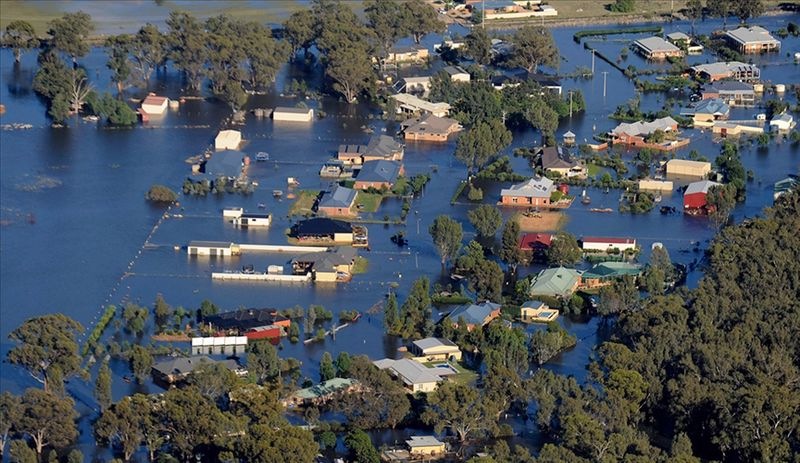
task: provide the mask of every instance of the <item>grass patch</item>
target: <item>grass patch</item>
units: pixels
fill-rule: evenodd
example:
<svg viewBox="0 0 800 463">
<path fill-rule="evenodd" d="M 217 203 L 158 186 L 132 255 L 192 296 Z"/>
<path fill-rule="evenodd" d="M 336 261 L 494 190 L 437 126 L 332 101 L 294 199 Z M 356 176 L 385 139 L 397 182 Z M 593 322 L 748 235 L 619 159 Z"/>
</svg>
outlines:
<svg viewBox="0 0 800 463">
<path fill-rule="evenodd" d="M 312 209 L 320 192 L 319 190 L 302 190 L 297 193 L 297 198 L 290 208 L 289 213 L 290 216 L 300 215 L 307 216 L 314 214 Z"/>
<path fill-rule="evenodd" d="M 462 193 L 463 191 L 466 187 L 468 183 L 466 180 L 462 180 L 457 187 L 452 197 L 451 196 L 450 204 L 453 205 L 455 204 Z"/>
<path fill-rule="evenodd" d="M 588 176 L 593 178 L 598 176 L 606 171 L 606 169 L 593 163 L 589 163 L 587 166 L 588 172 Z"/>
<path fill-rule="evenodd" d="M 660 33 L 664 31 L 661 26 L 643 26 L 641 27 L 634 27 L 607 29 L 588 29 L 577 32 L 573 35 L 573 39 L 578 43 L 583 37 L 600 36 L 635 33 Z"/>
<path fill-rule="evenodd" d="M 368 259 L 362 256 L 357 256 L 354 263 L 353 267 L 352 274 L 361 274 L 365 273 L 368 269 L 369 264 Z"/>
<path fill-rule="evenodd" d="M 383 195 L 379 193 L 368 193 L 364 191 L 358 191 L 355 202 L 355 206 L 356 208 L 355 213 L 362 212 L 371 213 L 377 211 L 383 199 Z"/>
<path fill-rule="evenodd" d="M 474 384 L 478 377 L 477 372 L 466 368 L 461 362 L 447 362 L 451 367 L 455 368 L 458 372 L 457 374 L 449 376 L 448 380 L 461 384 L 468 385 Z M 442 361 L 434 361 L 422 364 L 428 367 L 433 367 L 438 364 L 445 363 Z"/>
<path fill-rule="evenodd" d="M 94 348 L 96 344 L 99 340 L 107 326 L 114 317 L 116 313 L 116 307 L 113 305 L 108 305 L 106 309 L 88 337 L 82 348 L 82 355 L 85 356 L 89 354 L 90 350 Z"/>
</svg>

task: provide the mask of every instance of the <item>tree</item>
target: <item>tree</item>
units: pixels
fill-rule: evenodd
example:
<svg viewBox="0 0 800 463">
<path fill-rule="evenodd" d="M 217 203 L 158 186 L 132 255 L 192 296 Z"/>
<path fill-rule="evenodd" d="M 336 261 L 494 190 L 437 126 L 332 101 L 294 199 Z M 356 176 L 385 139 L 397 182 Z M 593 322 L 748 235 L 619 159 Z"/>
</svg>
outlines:
<svg viewBox="0 0 800 463">
<path fill-rule="evenodd" d="M 539 130 L 544 138 L 552 141 L 554 137 L 554 133 L 558 126 L 558 114 L 543 98 L 534 98 L 531 103 L 523 112 L 523 117 L 535 128 Z"/>
<path fill-rule="evenodd" d="M 311 10 L 305 9 L 294 12 L 283 24 L 286 38 L 291 47 L 291 55 L 293 58 L 300 49 L 304 49 L 304 55 L 308 56 L 308 51 L 316 37 L 315 27 L 316 25 L 316 19 Z"/>
<path fill-rule="evenodd" d="M 707 0 L 707 7 L 711 16 L 718 17 L 723 20 L 723 30 L 727 28 L 727 18 L 731 15 L 733 6 L 732 0 Z"/>
<path fill-rule="evenodd" d="M 95 435 L 99 443 L 109 444 L 117 448 L 121 451 L 124 461 L 129 461 L 141 444 L 146 438 L 147 422 L 152 420 L 153 411 L 146 397 L 139 394 L 130 397 L 126 397 L 104 411 L 94 426 Z M 151 456 L 156 449 L 151 448 Z"/>
<path fill-rule="evenodd" d="M 22 397 L 21 404 L 22 411 L 15 425 L 15 429 L 30 437 L 39 458 L 41 459 L 44 448 L 50 446 L 59 449 L 69 444 L 78 434 L 75 419 L 77 415 L 73 408 L 75 403 L 71 399 L 59 397 L 45 390 L 35 389 L 27 389 Z"/>
<path fill-rule="evenodd" d="M 58 369 L 65 380 L 79 372 L 81 360 L 78 351 L 78 347 L 75 337 L 84 330 L 81 324 L 62 314 L 51 314 L 29 319 L 9 334 L 9 339 L 17 343 L 7 354 L 8 363 L 20 366 L 25 369 L 37 381 L 43 384 L 45 391 L 49 389 L 48 379 L 53 369 Z"/>
<path fill-rule="evenodd" d="M 85 56 L 89 51 L 89 46 L 87 40 L 89 35 L 94 29 L 90 15 L 82 11 L 72 13 L 66 13 L 60 18 L 52 20 L 49 24 L 49 29 L 47 33 L 51 36 L 50 45 L 53 48 L 70 56 L 74 63 L 77 58 Z"/>
<path fill-rule="evenodd" d="M 31 448 L 26 440 L 22 439 L 18 439 L 10 442 L 9 449 L 9 461 L 12 463 L 38 463 L 37 453 Z"/>
<path fill-rule="evenodd" d="M 692 35 L 696 34 L 695 33 L 695 26 L 696 20 L 703 17 L 704 8 L 702 0 L 688 0 L 686 4 L 685 15 L 691 20 Z"/>
<path fill-rule="evenodd" d="M 248 431 L 237 443 L 235 452 L 240 461 L 280 463 L 314 463 L 319 448 L 314 442 L 312 432 L 283 422 L 279 426 L 264 424 L 256 424 L 249 427 Z"/>
<path fill-rule="evenodd" d="M 133 71 L 146 87 L 148 83 L 153 72 L 166 61 L 169 52 L 167 37 L 159 31 L 157 27 L 149 23 L 139 29 L 130 42 L 129 46 L 130 58 L 133 64 Z"/>
<path fill-rule="evenodd" d="M 350 355 L 347 352 L 343 351 L 338 354 L 335 362 L 336 372 L 335 376 L 345 378 L 349 375 L 352 362 Z"/>
<path fill-rule="evenodd" d="M 522 255 L 519 246 L 519 223 L 515 220 L 509 220 L 506 224 L 503 231 L 501 243 L 500 259 L 508 265 L 512 272 L 515 272 L 517 266 L 522 260 Z"/>
<path fill-rule="evenodd" d="M 460 223 L 446 215 L 439 215 L 429 227 L 429 232 L 433 240 L 433 243 L 441 259 L 442 268 L 444 269 L 446 262 L 456 256 L 461 246 L 461 242 L 463 234 L 462 227 Z"/>
<path fill-rule="evenodd" d="M 205 64 L 207 59 L 207 35 L 201 23 L 194 17 L 188 13 L 176 11 L 172 11 L 166 22 L 169 28 L 168 40 L 171 49 L 170 56 L 176 68 L 183 73 L 191 89 L 196 91 L 200 89 L 204 75 Z"/>
<path fill-rule="evenodd" d="M 364 9 L 369 26 L 372 30 L 377 38 L 382 56 L 386 54 L 397 40 L 406 34 L 406 24 L 404 24 L 403 10 L 403 6 L 395 0 L 368 0 L 364 5 Z"/>
<path fill-rule="evenodd" d="M 429 312 L 431 304 L 430 293 L 430 281 L 425 277 L 421 277 L 414 281 L 407 297 L 400 309 L 400 318 L 398 324 L 399 329 L 395 332 L 389 333 L 399 335 L 405 338 L 421 338 L 425 336 L 428 330 L 429 316 Z"/>
<path fill-rule="evenodd" d="M 79 450 L 77 449 L 73 449 L 67 454 L 66 463 L 83 463 L 84 461 L 84 457 L 83 453 Z"/>
<path fill-rule="evenodd" d="M 8 47 L 12 49 L 16 63 L 19 63 L 23 52 L 29 50 L 39 47 L 39 41 L 36 36 L 34 28 L 29 22 L 22 20 L 14 20 L 7 25 L 2 38 L 2 43 L 4 47 Z"/>
<path fill-rule="evenodd" d="M 143 334 L 147 318 L 149 314 L 148 310 L 145 308 L 132 303 L 127 303 L 123 312 L 122 317 L 126 324 L 126 329 L 137 336 Z"/>
<path fill-rule="evenodd" d="M 162 397 L 163 402 L 159 417 L 170 437 L 170 446 L 182 458 L 186 460 L 193 455 L 195 449 L 201 446 L 213 444 L 228 432 L 236 432 L 231 426 L 230 420 L 210 401 L 200 394 L 196 388 L 190 387 L 179 389 L 169 389 Z"/>
<path fill-rule="evenodd" d="M 615 3 L 610 5 L 610 9 L 612 12 L 629 13 L 635 11 L 635 0 L 615 0 Z"/>
<path fill-rule="evenodd" d="M 470 241 L 465 250 L 465 253 L 456 260 L 455 270 L 460 274 L 466 276 L 468 281 L 470 290 L 475 292 L 478 300 L 489 300 L 501 303 L 502 299 L 501 294 L 504 274 L 498 264 L 485 258 L 482 246 L 475 241 Z"/>
<path fill-rule="evenodd" d="M 748 19 L 757 17 L 763 15 L 766 10 L 763 0 L 748 0 L 744 1 L 739 1 L 734 5 L 733 12 L 739 18 L 742 23 L 745 23 Z"/>
<path fill-rule="evenodd" d="M 502 216 L 500 212 L 496 207 L 489 205 L 482 205 L 468 212 L 468 217 L 471 223 L 478 232 L 479 236 L 486 238 L 494 236 L 497 230 L 502 223 Z"/>
<path fill-rule="evenodd" d="M 219 313 L 219 307 L 211 301 L 206 299 L 202 301 L 199 309 L 198 310 L 199 319 L 203 320 Z"/>
<path fill-rule="evenodd" d="M 363 431 L 359 429 L 356 429 L 349 432 L 344 439 L 345 445 L 350 452 L 351 458 L 360 463 L 380 463 L 380 456 L 373 444 L 369 436 Z"/>
<path fill-rule="evenodd" d="M 557 68 L 560 60 L 558 49 L 555 44 L 552 35 L 548 29 L 538 26 L 524 26 L 516 31 L 511 41 L 514 47 L 514 51 L 509 61 L 509 66 L 520 67 L 531 73 L 536 72 L 539 65 L 545 65 L 553 68 Z"/>
<path fill-rule="evenodd" d="M 560 266 L 569 265 L 573 265 L 579 261 L 582 256 L 582 252 L 574 236 L 567 232 L 557 232 L 553 238 L 550 246 L 547 251 L 547 257 L 549 265 L 556 265 Z"/>
<path fill-rule="evenodd" d="M 639 310 L 640 304 L 640 295 L 634 277 L 629 276 L 625 276 L 609 285 L 605 286 L 600 290 L 600 300 L 597 309 L 598 313 L 602 316 L 608 316 L 617 315 L 626 312 Z"/>
<path fill-rule="evenodd" d="M 531 336 L 530 345 L 531 359 L 539 365 L 542 365 L 564 349 L 574 346 L 577 342 L 575 336 L 571 335 L 562 327 L 556 322 L 552 322 L 547 325 L 547 330 L 538 330 Z"/>
<path fill-rule="evenodd" d="M 438 15 L 433 6 L 421 0 L 410 0 L 402 3 L 403 9 L 401 13 L 403 18 L 403 29 L 410 32 L 416 44 L 419 44 L 421 40 L 427 33 L 440 32 L 445 29 L 445 24 L 438 19 Z"/>
<path fill-rule="evenodd" d="M 464 384 L 452 382 L 444 382 L 433 393 L 428 394 L 428 403 L 421 417 L 424 422 L 434 426 L 435 433 L 439 433 L 448 428 L 462 443 L 473 437 L 480 435 L 494 426 L 497 412 L 479 391 L 478 389 Z"/>
<path fill-rule="evenodd" d="M 254 88 L 269 88 L 274 82 L 278 71 L 289 55 L 290 48 L 286 42 L 275 40 L 268 29 L 260 23 L 251 21 L 243 24 L 239 27 L 244 31 L 242 35 L 244 59 L 246 66 L 247 82 Z"/>
<path fill-rule="evenodd" d="M 95 397 L 101 409 L 101 412 L 107 409 L 110 405 L 112 400 L 111 391 L 111 386 L 112 382 L 111 373 L 108 362 L 103 362 L 98 372 L 98 373 L 95 385 Z"/>
<path fill-rule="evenodd" d="M 490 64 L 492 55 L 491 39 L 484 28 L 473 27 L 470 32 L 465 38 L 465 43 L 466 53 L 477 63 L 483 65 Z"/>
<path fill-rule="evenodd" d="M 388 333 L 396 332 L 398 328 L 398 310 L 396 298 L 394 292 L 390 292 L 386 302 L 384 305 L 384 324 L 385 328 Z"/>
<path fill-rule="evenodd" d="M 131 369 L 138 383 L 140 383 L 144 381 L 150 373 L 152 367 L 154 362 L 153 358 L 149 350 L 142 346 L 137 344 L 132 347 L 128 355 Z"/>
<path fill-rule="evenodd" d="M 131 49 L 132 39 L 127 33 L 108 37 L 105 42 L 105 49 L 109 56 L 107 63 L 107 67 L 112 71 L 111 80 L 117 84 L 118 95 L 122 94 L 125 84 L 131 76 L 132 71 L 129 59 Z"/>
<path fill-rule="evenodd" d="M 320 364 L 320 381 L 323 382 L 332 379 L 336 376 L 336 370 L 333 361 L 332 357 L 329 352 L 324 352 L 321 359 Z"/>
<path fill-rule="evenodd" d="M 493 120 L 486 123 L 480 121 L 464 134 L 459 137 L 456 148 L 455 153 L 456 158 L 465 163 L 467 167 L 468 176 L 471 176 L 475 169 L 480 169 L 495 155 L 510 144 L 512 140 L 512 135 L 499 120 Z"/>
<path fill-rule="evenodd" d="M 734 185 L 730 184 L 714 186 L 709 188 L 706 200 L 708 204 L 709 217 L 715 229 L 718 230 L 728 222 L 731 213 L 736 203 L 736 189 Z"/>
<path fill-rule="evenodd" d="M 196 388 L 203 396 L 216 403 L 228 395 L 238 382 L 236 374 L 219 362 L 204 362 L 194 369 L 187 382 Z"/>
<path fill-rule="evenodd" d="M 349 376 L 362 384 L 363 389 L 345 394 L 336 401 L 335 408 L 344 414 L 350 426 L 366 429 L 371 428 L 387 427 L 394 428 L 405 419 L 411 409 L 411 405 L 405 389 L 384 370 L 377 370 L 367 356 L 357 356 L 352 359 Z"/>
<path fill-rule="evenodd" d="M 349 46 L 332 51 L 328 55 L 328 63 L 325 69 L 326 74 L 333 82 L 333 89 L 344 97 L 345 101 L 349 103 L 354 103 L 362 92 L 374 89 L 374 71 L 365 48 L 358 46 Z"/>
<path fill-rule="evenodd" d="M 154 319 L 159 331 L 165 330 L 173 309 L 166 302 L 162 294 L 157 294 L 154 304 Z M 150 189 L 152 190 L 156 185 Z M 159 197 L 163 197 L 160 194 Z"/>
<path fill-rule="evenodd" d="M 261 341 L 248 344 L 248 353 L 247 364 L 249 372 L 254 376 L 257 382 L 262 383 L 266 381 L 274 381 L 280 374 L 280 360 L 278 356 L 277 351 L 273 345 L 267 341 Z"/>
<path fill-rule="evenodd" d="M 22 411 L 20 398 L 7 391 L 0 393 L 0 457 L 1 459 L 6 445 L 10 441 L 12 428 L 20 418 Z"/>
</svg>

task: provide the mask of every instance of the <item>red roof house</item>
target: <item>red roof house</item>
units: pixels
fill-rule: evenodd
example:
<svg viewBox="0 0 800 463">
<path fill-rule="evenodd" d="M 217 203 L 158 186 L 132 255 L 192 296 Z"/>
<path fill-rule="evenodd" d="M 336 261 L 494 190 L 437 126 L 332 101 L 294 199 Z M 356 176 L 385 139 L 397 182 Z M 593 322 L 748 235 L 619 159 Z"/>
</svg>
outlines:
<svg viewBox="0 0 800 463">
<path fill-rule="evenodd" d="M 539 251 L 549 249 L 552 239 L 552 234 L 534 233 L 529 233 L 524 235 L 520 238 L 519 247 L 522 251 Z"/>
<path fill-rule="evenodd" d="M 683 198 L 684 211 L 691 214 L 694 214 L 707 211 L 708 207 L 707 196 L 709 189 L 714 186 L 719 186 L 720 184 L 712 181 L 704 180 L 705 181 L 694 182 L 688 185 Z"/>
</svg>

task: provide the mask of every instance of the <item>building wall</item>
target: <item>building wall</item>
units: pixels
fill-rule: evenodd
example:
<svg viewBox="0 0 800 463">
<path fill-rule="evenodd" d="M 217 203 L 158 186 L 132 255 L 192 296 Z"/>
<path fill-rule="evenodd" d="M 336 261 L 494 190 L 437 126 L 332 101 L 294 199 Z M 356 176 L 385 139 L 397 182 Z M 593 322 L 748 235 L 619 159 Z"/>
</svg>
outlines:
<svg viewBox="0 0 800 463">
<path fill-rule="evenodd" d="M 694 167 L 690 166 L 677 165 L 669 163 L 667 163 L 666 171 L 667 175 L 677 175 L 682 176 L 697 177 L 701 178 L 706 176 L 710 171 L 710 165 Z"/>
<path fill-rule="evenodd" d="M 239 218 L 235 218 L 233 221 L 234 224 L 240 226 L 263 226 L 268 227 L 270 224 L 270 218 Z"/>
<path fill-rule="evenodd" d="M 319 207 L 318 213 L 330 216 L 347 216 L 352 215 L 352 211 L 348 208 L 334 207 Z"/>
<path fill-rule="evenodd" d="M 509 195 L 501 197 L 501 204 L 505 205 L 514 206 L 546 206 L 550 204 L 549 198 L 532 198 L 520 196 L 512 196 Z"/>
<path fill-rule="evenodd" d="M 440 453 L 444 453 L 445 449 L 444 444 L 438 444 L 440 445 L 419 446 L 415 446 L 409 451 L 413 455 L 432 455 Z"/>
<path fill-rule="evenodd" d="M 693 209 L 700 208 L 704 207 L 707 203 L 706 197 L 706 193 L 698 192 L 700 193 L 695 193 L 684 195 L 683 203 L 685 208 Z"/>
<path fill-rule="evenodd" d="M 422 141 L 440 142 L 444 142 L 448 141 L 448 134 L 434 133 L 405 132 L 404 137 L 405 140 Z"/>
<path fill-rule="evenodd" d="M 322 282 L 336 282 L 336 272 L 321 271 L 317 271 L 315 274 L 315 281 Z"/>
<path fill-rule="evenodd" d="M 635 249 L 636 246 L 635 243 L 625 244 L 627 243 L 593 243 L 583 243 L 582 249 L 585 250 L 602 251 L 606 251 L 615 248 L 624 251 L 630 249 Z"/>
<path fill-rule="evenodd" d="M 211 248 L 203 247 L 189 246 L 187 250 L 189 255 L 204 256 L 231 256 L 231 248 Z"/>
<path fill-rule="evenodd" d="M 391 189 L 392 184 L 388 182 L 364 182 L 356 180 L 354 184 L 353 188 L 358 189 L 364 190 L 370 188 L 374 188 L 379 190 L 385 187 L 387 189 Z"/>
<path fill-rule="evenodd" d="M 335 242 L 344 243 L 351 243 L 353 240 L 353 234 L 351 233 L 336 233 L 334 236 L 334 240 Z"/>
<path fill-rule="evenodd" d="M 144 112 L 150 115 L 160 115 L 166 112 L 168 104 L 167 99 L 161 105 L 147 104 L 142 103 L 141 108 Z"/>
<path fill-rule="evenodd" d="M 433 392 L 437 387 L 438 383 L 434 382 L 429 383 L 423 383 L 415 384 L 411 386 L 411 391 L 416 393 L 417 392 Z"/>
<path fill-rule="evenodd" d="M 299 113 L 285 112 L 273 111 L 273 120 L 278 121 L 306 122 L 312 121 L 313 117 L 313 109 L 311 109 L 306 113 Z"/>
</svg>

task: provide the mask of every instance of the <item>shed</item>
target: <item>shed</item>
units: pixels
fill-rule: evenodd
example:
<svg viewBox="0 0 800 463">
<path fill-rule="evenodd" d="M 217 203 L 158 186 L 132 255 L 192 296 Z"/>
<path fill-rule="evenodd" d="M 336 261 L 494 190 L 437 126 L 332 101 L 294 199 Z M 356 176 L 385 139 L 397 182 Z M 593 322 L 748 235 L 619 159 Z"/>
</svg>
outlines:
<svg viewBox="0 0 800 463">
<path fill-rule="evenodd" d="M 219 336 L 217 337 L 195 337 L 191 338 L 191 349 L 192 355 L 237 355 L 245 352 L 249 340 L 246 336 Z"/>
<path fill-rule="evenodd" d="M 784 112 L 778 116 L 774 117 L 769 124 L 771 130 L 782 131 L 787 131 L 792 129 L 795 125 L 793 118 L 790 114 Z"/>
<path fill-rule="evenodd" d="M 570 146 L 574 145 L 576 140 L 576 136 L 573 132 L 569 131 L 567 131 L 567 132 L 563 134 L 562 139 L 565 146 Z"/>
<path fill-rule="evenodd" d="M 690 183 L 685 191 L 683 201 L 684 211 L 688 213 L 695 213 L 705 211 L 708 207 L 707 195 L 710 188 L 716 186 L 720 186 L 721 184 L 713 181 L 705 180 L 696 182 Z"/>
<path fill-rule="evenodd" d="M 273 120 L 276 121 L 301 122 L 311 122 L 313 119 L 314 111 L 310 108 L 286 107 L 276 107 L 273 112 Z"/>
<path fill-rule="evenodd" d="M 711 172 L 711 163 L 703 161 L 696 161 L 680 159 L 672 159 L 666 162 L 666 175 L 671 176 L 704 178 Z"/>
<path fill-rule="evenodd" d="M 411 455 L 415 456 L 428 455 L 435 455 L 445 453 L 445 444 L 437 439 L 433 436 L 410 436 L 410 438 L 405 441 Z"/>
<path fill-rule="evenodd" d="M 415 341 L 408 347 L 411 353 L 418 357 L 424 357 L 426 361 L 445 360 L 452 358 L 456 360 L 461 360 L 462 354 L 457 345 L 448 339 L 429 337 Z"/>
<path fill-rule="evenodd" d="M 470 74 L 461 67 L 459 66 L 448 66 L 443 69 L 446 74 L 447 72 L 452 82 L 470 82 Z"/>
<path fill-rule="evenodd" d="M 227 257 L 238 253 L 238 246 L 231 242 L 201 241 L 191 241 L 187 247 L 187 251 L 190 256 L 209 256 Z"/>
<path fill-rule="evenodd" d="M 242 141 L 241 131 L 236 130 L 221 130 L 215 138 L 215 150 L 237 150 Z"/>
<path fill-rule="evenodd" d="M 582 249 L 586 251 L 596 251 L 607 252 L 611 250 L 616 249 L 620 251 L 635 250 L 637 243 L 635 238 L 626 237 L 622 238 L 616 237 L 590 237 L 588 236 L 581 239 Z"/>
<path fill-rule="evenodd" d="M 141 110 L 147 114 L 152 116 L 155 115 L 161 115 L 165 113 L 168 107 L 169 101 L 168 97 L 158 96 L 153 93 L 151 93 L 141 102 Z"/>
<path fill-rule="evenodd" d="M 242 227 L 266 227 L 270 226 L 271 220 L 271 215 L 268 213 L 244 213 L 237 217 L 232 220 L 234 225 Z"/>
</svg>

